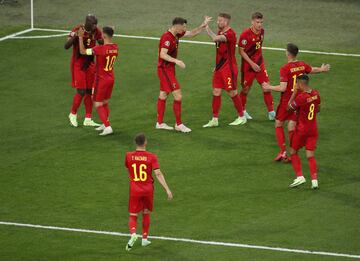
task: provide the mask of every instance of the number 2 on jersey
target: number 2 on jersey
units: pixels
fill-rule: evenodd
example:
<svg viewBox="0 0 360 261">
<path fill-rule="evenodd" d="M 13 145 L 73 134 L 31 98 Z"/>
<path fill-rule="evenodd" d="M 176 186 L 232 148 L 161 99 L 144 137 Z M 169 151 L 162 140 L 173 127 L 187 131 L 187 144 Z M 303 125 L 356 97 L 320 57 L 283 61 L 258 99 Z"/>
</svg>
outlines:
<svg viewBox="0 0 360 261">
<path fill-rule="evenodd" d="M 112 71 L 116 58 L 116 56 L 112 56 L 108 55 L 110 56 L 106 56 L 106 64 L 104 70 L 107 71 Z"/>
<path fill-rule="evenodd" d="M 140 164 L 139 167 L 139 173 L 137 170 L 137 164 L 135 163 L 133 164 L 132 164 L 134 176 L 134 181 L 146 181 L 147 179 L 147 171 L 146 173 L 147 166 L 144 164 Z"/>
<path fill-rule="evenodd" d="M 308 120 L 312 120 L 314 117 L 314 112 L 315 106 L 313 102 L 310 106 L 308 116 Z"/>
</svg>

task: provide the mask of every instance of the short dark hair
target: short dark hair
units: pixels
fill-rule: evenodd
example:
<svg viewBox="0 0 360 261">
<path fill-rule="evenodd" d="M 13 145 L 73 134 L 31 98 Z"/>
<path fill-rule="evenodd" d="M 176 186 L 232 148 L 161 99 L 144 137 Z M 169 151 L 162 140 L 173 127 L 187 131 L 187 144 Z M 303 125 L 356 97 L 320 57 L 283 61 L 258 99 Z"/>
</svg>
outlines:
<svg viewBox="0 0 360 261">
<path fill-rule="evenodd" d="M 256 13 L 253 13 L 251 17 L 253 18 L 251 19 L 263 19 L 263 14 L 259 12 L 254 12 Z"/>
<path fill-rule="evenodd" d="M 298 46 L 292 43 L 288 43 L 287 45 L 287 49 L 286 49 L 288 53 L 289 53 L 295 57 L 296 57 L 299 51 L 299 48 L 297 47 Z"/>
<path fill-rule="evenodd" d="M 231 20 L 231 15 L 227 13 L 219 13 L 218 17 L 222 17 L 227 19 L 230 20 Z"/>
<path fill-rule="evenodd" d="M 103 26 L 103 33 L 109 36 L 109 37 L 113 37 L 114 33 L 114 29 L 113 28 L 109 26 L 105 26 L 104 28 Z"/>
<path fill-rule="evenodd" d="M 145 145 L 146 139 L 146 138 L 145 134 L 141 133 L 139 134 L 137 134 L 134 140 L 136 145 L 141 146 Z"/>
<path fill-rule="evenodd" d="M 95 24 L 97 25 L 98 21 L 96 16 L 94 14 L 90 14 L 90 12 L 86 17 L 86 21 L 90 21 Z"/>
<path fill-rule="evenodd" d="M 310 79 L 308 75 L 306 74 L 302 74 L 298 76 L 297 77 L 297 81 L 303 81 L 307 86 L 309 83 Z"/>
<path fill-rule="evenodd" d="M 172 25 L 180 25 L 187 24 L 187 20 L 185 18 L 179 17 L 175 17 L 172 22 Z"/>
</svg>

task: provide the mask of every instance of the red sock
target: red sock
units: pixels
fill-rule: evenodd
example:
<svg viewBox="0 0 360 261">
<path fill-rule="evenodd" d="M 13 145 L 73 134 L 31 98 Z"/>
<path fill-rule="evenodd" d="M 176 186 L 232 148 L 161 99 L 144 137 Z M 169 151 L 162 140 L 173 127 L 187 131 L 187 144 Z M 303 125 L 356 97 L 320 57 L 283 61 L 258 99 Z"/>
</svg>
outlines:
<svg viewBox="0 0 360 261">
<path fill-rule="evenodd" d="M 130 215 L 129 218 L 128 227 L 129 225 L 130 234 L 136 233 L 137 220 L 137 216 Z"/>
<path fill-rule="evenodd" d="M 173 105 L 173 109 L 176 120 L 176 124 L 178 125 L 182 124 L 181 117 L 181 101 L 174 100 Z"/>
<path fill-rule="evenodd" d="M 142 237 L 143 239 L 147 239 L 150 225 L 150 214 L 143 214 L 142 225 Z"/>
<path fill-rule="evenodd" d="M 290 145 L 294 134 L 294 131 L 290 131 L 288 133 L 289 139 L 289 143 Z"/>
<path fill-rule="evenodd" d="M 217 96 L 213 95 L 212 104 L 213 117 L 216 118 L 218 118 L 219 113 L 221 105 L 221 96 Z"/>
<path fill-rule="evenodd" d="M 292 155 L 291 156 L 291 161 L 292 165 L 297 177 L 302 176 L 303 176 L 302 170 L 301 161 L 298 155 L 299 154 L 294 154 Z"/>
<path fill-rule="evenodd" d="M 157 121 L 159 124 L 163 123 L 163 121 L 166 105 L 166 100 L 163 100 L 159 98 L 157 104 Z"/>
<path fill-rule="evenodd" d="M 97 106 L 97 111 L 100 119 L 105 126 L 106 127 L 110 126 L 110 123 L 107 117 L 107 113 L 105 108 L 103 107 L 105 106 L 99 106 L 98 108 Z"/>
<path fill-rule="evenodd" d="M 283 152 L 286 150 L 285 139 L 285 135 L 283 127 L 277 127 L 275 128 L 277 143 L 278 141 L 278 145 L 282 153 Z"/>
<path fill-rule="evenodd" d="M 77 114 L 77 111 L 81 103 L 83 97 L 80 94 L 76 92 L 74 96 L 73 101 L 71 112 L 73 114 Z"/>
<path fill-rule="evenodd" d="M 242 104 L 244 110 L 246 110 L 247 95 L 248 94 L 245 94 L 242 90 L 240 93 L 240 96 Z"/>
<path fill-rule="evenodd" d="M 236 96 L 232 97 L 232 100 L 237 111 L 239 116 L 242 117 L 244 116 L 244 112 L 242 111 L 244 111 L 240 96 L 238 95 L 234 95 Z"/>
<path fill-rule="evenodd" d="M 311 179 L 313 180 L 317 180 L 317 166 L 316 159 L 313 157 L 309 157 L 308 160 L 310 171 Z"/>
<path fill-rule="evenodd" d="M 110 110 L 108 104 L 109 103 L 105 103 L 103 106 L 105 109 L 107 118 L 109 121 Z"/>
<path fill-rule="evenodd" d="M 269 112 L 274 111 L 273 102 L 273 98 L 271 92 L 264 92 L 263 95 L 265 104 L 266 104 L 268 111 Z"/>
<path fill-rule="evenodd" d="M 84 98 L 85 112 L 86 113 L 85 116 L 87 118 L 91 118 L 92 114 L 92 110 L 93 104 L 92 98 L 90 94 L 85 94 Z"/>
</svg>

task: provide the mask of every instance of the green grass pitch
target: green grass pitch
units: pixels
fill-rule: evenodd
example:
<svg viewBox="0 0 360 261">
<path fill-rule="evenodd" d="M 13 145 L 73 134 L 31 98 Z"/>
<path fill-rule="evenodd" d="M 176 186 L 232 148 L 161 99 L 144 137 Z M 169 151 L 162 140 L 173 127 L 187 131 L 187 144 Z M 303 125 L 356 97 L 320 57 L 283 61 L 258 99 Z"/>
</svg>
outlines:
<svg viewBox="0 0 360 261">
<path fill-rule="evenodd" d="M 178 69 L 177 74 L 183 90 L 183 120 L 193 131 L 190 135 L 155 130 L 156 106 L 159 85 L 156 73 L 157 41 L 115 38 L 120 50 L 118 61 L 115 66 L 116 82 L 110 106 L 114 135 L 102 139 L 90 128 L 70 128 L 67 119 L 74 91 L 70 86 L 70 51 L 63 50 L 64 37 L 51 39 L 7 40 L 0 43 L 1 122 L 0 127 L 0 221 L 5 221 L 99 230 L 127 232 L 128 176 L 123 164 L 125 152 L 133 149 L 132 138 L 139 132 L 145 132 L 149 139 L 148 150 L 158 154 L 160 165 L 174 194 L 174 200 L 169 203 L 159 184 L 155 185 L 155 207 L 149 234 L 163 236 L 355 254 L 360 254 L 360 193 L 359 158 L 360 154 L 359 117 L 359 92 L 358 88 L 359 58 L 306 54 L 298 56 L 316 67 L 323 62 L 331 63 L 332 69 L 330 73 L 311 76 L 311 85 L 321 92 L 322 110 L 318 118 L 320 136 L 316 153 L 319 169 L 320 191 L 311 191 L 309 182 L 298 190 L 287 188 L 294 176 L 291 165 L 273 163 L 273 159 L 277 152 L 273 123 L 268 121 L 260 87 L 255 83 L 248 99 L 248 111 L 256 118 L 244 126 L 238 127 L 226 126 L 236 115 L 230 98 L 224 95 L 220 117 L 220 128 L 201 129 L 211 116 L 211 73 L 214 62 L 215 50 L 214 46 L 180 43 L 179 57 L 188 65 L 184 71 Z M 0 226 L 0 260 L 296 260 L 346 260 L 346 258 L 320 256 L 154 240 L 149 248 L 136 247 L 130 254 L 123 250 L 128 238 L 68 232 Z M 266 64 L 272 84 L 279 81 L 278 70 L 286 61 L 284 52 L 264 51 Z M 166 122 L 174 124 L 171 98 L 167 102 Z M 159 35 L 161 30 L 133 28 L 137 34 Z M 311 35 L 304 35 L 302 41 L 308 50 L 312 48 Z M 305 177 L 309 178 L 308 165 L 302 154 Z M 332 51 L 333 43 L 322 45 L 324 51 Z M 351 52 L 357 48 L 350 45 L 341 50 Z M 272 46 L 276 47 L 276 35 L 272 35 Z M 79 112 L 80 120 L 84 113 L 83 104 Z M 282 20 L 273 18 L 273 24 L 280 24 Z M 346 14 L 345 9 L 340 3 L 338 8 Z M 4 35 L 10 32 L 5 28 L 0 31 Z M 274 92 L 275 104 L 280 95 Z M 216 10 L 213 1 L 209 8 Z M 275 7 L 283 2 L 275 1 Z M 286 39 L 285 32 L 279 38 Z"/>
</svg>

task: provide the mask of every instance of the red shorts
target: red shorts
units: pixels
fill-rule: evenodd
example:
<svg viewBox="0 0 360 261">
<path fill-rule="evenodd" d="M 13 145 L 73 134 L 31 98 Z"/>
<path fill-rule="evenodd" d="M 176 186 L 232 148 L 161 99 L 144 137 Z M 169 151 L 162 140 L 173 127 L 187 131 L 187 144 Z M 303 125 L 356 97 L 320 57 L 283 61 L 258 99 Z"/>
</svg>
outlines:
<svg viewBox="0 0 360 261">
<path fill-rule="evenodd" d="M 93 97 L 93 101 L 97 102 L 101 102 L 105 100 L 109 100 L 111 97 L 112 92 L 114 83 L 114 80 L 112 79 L 97 79 L 95 82 Z"/>
<path fill-rule="evenodd" d="M 220 88 L 226 90 L 226 91 L 237 90 L 237 81 L 238 73 L 237 66 L 233 66 L 225 65 L 223 67 L 218 70 L 215 70 L 213 74 L 213 78 L 212 83 L 213 88 Z"/>
<path fill-rule="evenodd" d="M 265 68 L 265 64 L 263 62 L 260 66 L 261 69 L 260 72 L 256 72 L 252 70 L 252 69 L 249 65 L 245 64 L 242 65 L 241 76 L 241 83 L 244 89 L 245 88 L 250 88 L 252 85 L 255 78 L 260 85 L 265 82 L 270 82 L 269 77 Z"/>
<path fill-rule="evenodd" d="M 317 139 L 318 139 L 318 135 L 316 134 L 311 135 L 298 132 L 299 131 L 295 131 L 294 135 L 291 141 L 291 148 L 292 148 L 297 151 L 298 150 L 305 146 L 306 150 L 313 151 L 315 151 L 316 147 Z"/>
<path fill-rule="evenodd" d="M 94 83 L 95 75 L 95 67 L 94 63 L 91 63 L 87 69 L 85 70 L 82 69 L 82 65 L 78 63 L 74 63 L 71 67 L 72 79 L 72 87 L 76 88 L 77 89 L 92 89 Z"/>
<path fill-rule="evenodd" d="M 288 104 L 286 103 L 279 103 L 279 104 L 276 111 L 276 115 L 275 119 L 283 122 L 286 121 L 296 121 L 297 119 L 297 117 L 295 111 L 288 111 L 287 108 Z"/>
<path fill-rule="evenodd" d="M 165 92 L 168 93 L 172 92 L 176 90 L 180 89 L 180 87 L 179 83 L 176 78 L 175 73 L 175 67 L 165 67 L 167 68 L 162 67 L 158 67 L 158 69 L 157 71 L 160 82 L 160 90 Z"/>
<path fill-rule="evenodd" d="M 137 213 L 144 210 L 145 209 L 147 209 L 151 211 L 153 210 L 153 192 L 149 193 L 141 195 L 131 195 L 131 193 L 130 193 L 128 210 L 130 214 L 131 213 Z"/>
</svg>

